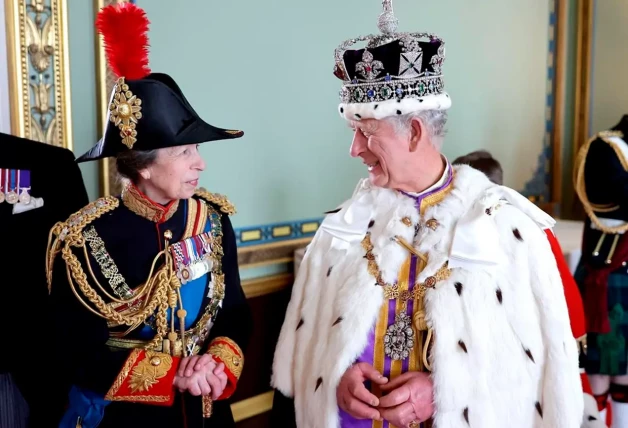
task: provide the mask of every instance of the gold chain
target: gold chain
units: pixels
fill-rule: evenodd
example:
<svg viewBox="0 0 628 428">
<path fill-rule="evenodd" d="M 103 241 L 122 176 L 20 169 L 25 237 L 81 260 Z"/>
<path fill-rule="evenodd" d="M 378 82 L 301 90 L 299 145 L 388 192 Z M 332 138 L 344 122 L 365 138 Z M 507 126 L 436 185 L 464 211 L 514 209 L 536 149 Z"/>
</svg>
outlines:
<svg viewBox="0 0 628 428">
<path fill-rule="evenodd" d="M 418 299 L 424 296 L 428 289 L 434 289 L 438 282 L 450 278 L 451 271 L 448 267 L 448 261 L 433 275 L 427 278 L 424 282 L 417 284 L 412 291 L 405 290 L 400 292 L 398 284 L 389 284 L 383 280 L 381 271 L 373 253 L 374 246 L 371 241 L 370 234 L 368 231 L 361 244 L 366 251 L 365 257 L 367 260 L 369 273 L 376 279 L 376 284 L 384 288 L 384 297 L 388 299 L 400 299 L 404 301 Z"/>
</svg>

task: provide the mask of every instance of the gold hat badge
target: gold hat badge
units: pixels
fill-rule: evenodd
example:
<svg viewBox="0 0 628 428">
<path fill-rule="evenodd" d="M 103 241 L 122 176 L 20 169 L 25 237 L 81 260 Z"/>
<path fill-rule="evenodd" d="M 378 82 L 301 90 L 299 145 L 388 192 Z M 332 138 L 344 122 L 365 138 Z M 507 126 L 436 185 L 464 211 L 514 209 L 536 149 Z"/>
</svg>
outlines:
<svg viewBox="0 0 628 428">
<path fill-rule="evenodd" d="M 137 140 L 136 137 L 137 136 L 136 125 L 142 116 L 141 111 L 141 99 L 137 98 L 129 89 L 129 87 L 125 82 L 124 77 L 120 77 L 116 84 L 114 97 L 109 107 L 110 113 L 110 121 L 120 129 L 120 134 L 123 143 L 131 150 Z"/>
</svg>

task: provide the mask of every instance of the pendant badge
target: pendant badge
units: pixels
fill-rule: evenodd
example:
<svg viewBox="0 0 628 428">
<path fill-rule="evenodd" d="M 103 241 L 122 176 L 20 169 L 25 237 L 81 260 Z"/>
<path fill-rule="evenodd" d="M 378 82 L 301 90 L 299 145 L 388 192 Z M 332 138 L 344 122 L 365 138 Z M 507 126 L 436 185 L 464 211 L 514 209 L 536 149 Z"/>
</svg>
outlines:
<svg viewBox="0 0 628 428">
<path fill-rule="evenodd" d="M 414 330 L 412 327 L 412 319 L 404 311 L 396 316 L 395 321 L 391 326 L 389 326 L 384 337 L 385 355 L 394 360 L 406 360 L 410 355 L 410 353 L 414 346 Z"/>
</svg>

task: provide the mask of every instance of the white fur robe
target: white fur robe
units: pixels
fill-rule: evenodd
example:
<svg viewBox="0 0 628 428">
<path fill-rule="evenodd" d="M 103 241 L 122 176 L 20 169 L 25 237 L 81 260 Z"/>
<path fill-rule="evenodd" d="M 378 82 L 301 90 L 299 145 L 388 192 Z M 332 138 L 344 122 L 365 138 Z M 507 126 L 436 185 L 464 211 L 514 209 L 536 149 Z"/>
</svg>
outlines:
<svg viewBox="0 0 628 428">
<path fill-rule="evenodd" d="M 582 422 L 583 398 L 579 374 L 577 345 L 571 331 L 561 279 L 548 241 L 541 227 L 533 220 L 535 207 L 516 208 L 514 204 L 504 204 L 490 215 L 494 244 L 488 247 L 502 260 L 492 269 L 473 262 L 452 269 L 452 275 L 426 294 L 427 321 L 435 336 L 430 356 L 434 384 L 435 428 L 578 428 Z M 333 229 L 324 223 L 308 248 L 297 277 L 275 354 L 272 382 L 274 387 L 294 400 L 298 428 L 339 428 L 339 411 L 336 401 L 336 388 L 343 373 L 362 353 L 384 300 L 382 290 L 369 273 L 360 242 L 367 230 L 362 221 L 365 206 L 373 222 L 369 230 L 377 262 L 387 283 L 395 282 L 402 263 L 410 253 L 390 238 L 396 234 L 413 243 L 414 228 L 406 226 L 400 219 L 408 217 L 416 224 L 420 219 L 413 200 L 397 192 L 374 187 L 364 180 L 344 208 L 356 201 L 361 201 L 362 213 L 342 211 L 331 215 L 342 216 L 347 225 L 361 223 L 353 239 L 338 239 Z M 486 201 L 489 194 L 500 192 L 482 174 L 465 166 L 455 168 L 454 188 L 442 202 L 426 210 L 422 221 L 433 218 L 440 222 L 436 230 L 422 226 L 414 248 L 428 256 L 428 265 L 416 280 L 422 282 L 449 260 L 452 267 L 451 253 L 452 243 L 460 218 Z M 475 237 L 470 244 L 487 243 L 491 236 Z"/>
</svg>

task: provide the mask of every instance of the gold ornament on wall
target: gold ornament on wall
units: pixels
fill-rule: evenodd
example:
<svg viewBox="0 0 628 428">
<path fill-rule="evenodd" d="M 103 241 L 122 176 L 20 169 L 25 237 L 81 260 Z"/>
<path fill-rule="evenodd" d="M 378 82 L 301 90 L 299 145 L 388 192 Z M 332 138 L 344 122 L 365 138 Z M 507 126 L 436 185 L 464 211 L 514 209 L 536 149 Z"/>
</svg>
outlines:
<svg viewBox="0 0 628 428">
<path fill-rule="evenodd" d="M 72 149 L 72 139 L 69 72 L 69 60 L 67 36 L 67 19 L 66 2 L 62 0 L 5 0 L 5 9 L 7 26 L 8 56 L 10 82 L 11 130 L 13 134 L 54 145 Z"/>
</svg>

